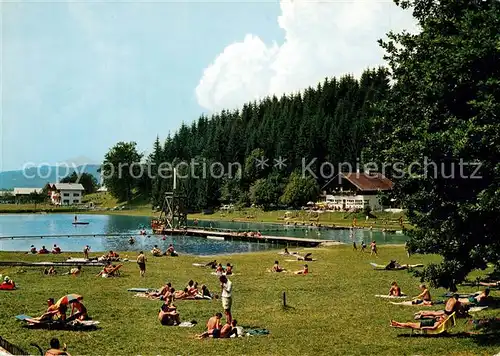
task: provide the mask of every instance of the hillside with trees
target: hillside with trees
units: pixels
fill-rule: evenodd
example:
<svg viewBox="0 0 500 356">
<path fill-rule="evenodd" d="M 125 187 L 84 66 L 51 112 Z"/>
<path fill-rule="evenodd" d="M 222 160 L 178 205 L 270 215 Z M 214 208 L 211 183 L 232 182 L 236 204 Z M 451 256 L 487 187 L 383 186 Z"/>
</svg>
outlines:
<svg viewBox="0 0 500 356">
<path fill-rule="evenodd" d="M 183 124 L 173 136 L 168 136 L 164 142 L 157 138 L 150 155 L 143 161 L 155 176 L 162 161 L 179 167 L 180 184 L 188 199 L 188 207 L 192 210 L 216 207 L 223 203 L 231 203 L 245 205 L 255 204 L 268 208 L 275 206 L 299 206 L 316 199 L 323 184 L 337 172 L 337 163 L 348 162 L 354 166 L 359 161 L 362 151 L 371 137 L 372 128 L 370 120 L 375 104 L 386 98 L 389 91 L 388 71 L 381 69 L 365 71 L 358 81 L 351 76 L 327 79 L 313 88 L 309 88 L 300 93 L 285 95 L 279 98 L 274 96 L 246 104 L 239 110 L 225 111 L 208 116 L 202 116 L 190 125 Z M 127 172 L 125 179 L 119 180 L 112 177 L 105 180 L 105 184 L 115 196 L 124 199 L 130 196 L 131 183 L 138 194 L 149 196 L 154 206 L 161 205 L 163 193 L 171 188 L 172 179 L 164 179 L 158 176 L 150 180 L 145 173 L 141 178 L 131 180 Z M 141 158 L 135 150 L 135 144 L 122 142 L 113 147 L 107 155 L 104 163 L 129 162 Z M 303 166 L 309 167 L 313 174 L 302 176 Z M 329 162 L 334 166 L 328 166 L 320 172 L 322 162 Z M 264 167 L 257 164 L 263 157 L 268 160 Z M 284 165 L 274 165 L 281 156 Z M 196 161 L 193 169 L 187 166 Z M 235 163 L 240 163 L 241 169 L 237 169 Z M 179 162 L 188 163 L 182 166 Z"/>
</svg>

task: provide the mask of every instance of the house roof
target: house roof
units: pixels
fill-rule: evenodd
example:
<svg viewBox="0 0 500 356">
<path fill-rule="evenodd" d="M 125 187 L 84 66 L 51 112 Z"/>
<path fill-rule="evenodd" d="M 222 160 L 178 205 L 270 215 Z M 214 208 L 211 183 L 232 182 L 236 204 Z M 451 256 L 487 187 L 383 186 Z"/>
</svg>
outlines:
<svg viewBox="0 0 500 356">
<path fill-rule="evenodd" d="M 13 193 L 13 195 L 28 195 L 34 192 L 39 193 L 41 193 L 43 189 L 41 188 L 28 188 L 22 187 L 20 188 L 14 188 Z"/>
<path fill-rule="evenodd" d="M 49 186 L 51 189 L 64 190 L 68 190 L 83 191 L 84 189 L 83 185 L 79 183 L 50 183 Z"/>
<path fill-rule="evenodd" d="M 340 173 L 326 184 L 328 185 L 336 180 L 340 175 L 342 179 L 346 179 L 348 181 L 361 191 L 382 191 L 391 190 L 393 186 L 393 182 L 389 179 L 380 173 Z"/>
</svg>

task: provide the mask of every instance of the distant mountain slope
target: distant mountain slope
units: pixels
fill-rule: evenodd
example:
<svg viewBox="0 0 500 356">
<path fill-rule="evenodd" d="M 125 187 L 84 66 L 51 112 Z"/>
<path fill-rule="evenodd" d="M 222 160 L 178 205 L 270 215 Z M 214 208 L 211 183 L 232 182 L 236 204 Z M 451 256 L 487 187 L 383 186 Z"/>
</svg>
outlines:
<svg viewBox="0 0 500 356">
<path fill-rule="evenodd" d="M 15 187 L 41 187 L 50 182 L 57 182 L 65 176 L 71 174 L 75 169 L 71 168 L 66 169 L 65 167 L 49 166 L 37 167 L 27 168 L 26 170 L 8 171 L 0 172 L 0 190 L 2 189 L 9 190 Z M 81 173 L 85 172 L 91 174 L 100 182 L 100 174 L 97 172 L 101 165 L 92 164 L 76 167 L 77 172 Z"/>
</svg>

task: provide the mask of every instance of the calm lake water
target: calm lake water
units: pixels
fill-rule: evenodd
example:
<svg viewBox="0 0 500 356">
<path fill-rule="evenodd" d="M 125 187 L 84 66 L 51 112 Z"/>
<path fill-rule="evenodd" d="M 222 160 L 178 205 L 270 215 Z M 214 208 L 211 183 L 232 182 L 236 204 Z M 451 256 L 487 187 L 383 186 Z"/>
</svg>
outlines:
<svg viewBox="0 0 500 356">
<path fill-rule="evenodd" d="M 168 237 L 164 240 L 158 236 L 152 235 L 148 237 L 139 235 L 139 230 L 145 227 L 150 234 L 150 218 L 144 217 L 108 215 L 90 215 L 78 214 L 78 221 L 90 223 L 86 225 L 72 225 L 74 215 L 68 214 L 13 214 L 9 215 L 0 215 L 0 250 L 9 251 L 27 251 L 32 244 L 39 249 L 44 244 L 49 251 L 54 244 L 59 245 L 63 251 L 81 252 L 84 245 L 89 244 L 94 252 L 114 250 L 121 251 L 130 251 L 149 250 L 156 244 L 164 250 L 171 242 L 179 253 L 205 255 L 258 251 L 277 247 L 269 244 L 235 241 L 221 241 L 189 236 L 178 236 Z M 320 230 L 312 228 L 287 226 L 276 224 L 226 222 L 214 221 L 200 221 L 198 226 L 251 231 L 260 231 L 265 235 L 300 237 L 340 241 L 352 243 L 349 230 Z M 374 240 L 381 244 L 394 243 L 403 243 L 406 238 L 401 234 L 388 234 L 380 232 L 363 230 L 355 230 L 355 240 L 359 242 Z M 133 235 L 137 241 L 132 246 L 128 242 L 128 236 L 91 236 L 95 234 L 109 234 L 116 233 Z M 40 238 L 41 235 L 78 235 L 85 236 L 59 237 L 48 237 Z"/>
</svg>

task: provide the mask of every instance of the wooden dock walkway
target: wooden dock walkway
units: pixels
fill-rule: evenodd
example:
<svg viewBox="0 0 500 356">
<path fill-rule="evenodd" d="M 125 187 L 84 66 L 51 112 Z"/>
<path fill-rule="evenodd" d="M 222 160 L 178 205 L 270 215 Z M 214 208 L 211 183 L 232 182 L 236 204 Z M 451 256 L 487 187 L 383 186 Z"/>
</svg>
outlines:
<svg viewBox="0 0 500 356">
<path fill-rule="evenodd" d="M 336 243 L 339 241 L 329 240 L 325 240 L 305 238 L 301 238 L 281 236 L 276 236 L 264 235 L 260 236 L 254 235 L 255 236 L 244 235 L 241 233 L 200 229 L 169 229 L 161 231 L 163 235 L 187 235 L 208 238 L 214 237 L 217 239 L 223 239 L 226 241 L 231 241 L 236 240 L 238 241 L 259 242 L 291 246 L 306 246 L 315 247 L 324 243 Z"/>
<path fill-rule="evenodd" d="M 68 261 L 60 262 L 36 262 L 14 261 L 0 261 L 0 266 L 12 266 L 35 267 L 51 267 L 64 266 L 68 267 L 81 266 L 97 266 L 101 267 L 107 264 L 104 262 L 87 262 L 79 261 L 72 262 Z"/>
</svg>

